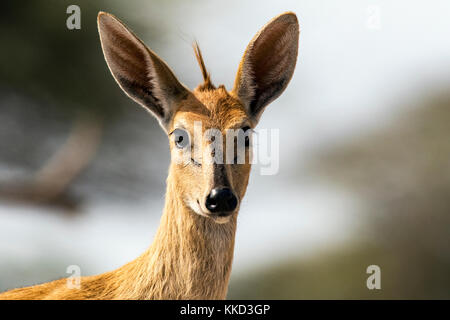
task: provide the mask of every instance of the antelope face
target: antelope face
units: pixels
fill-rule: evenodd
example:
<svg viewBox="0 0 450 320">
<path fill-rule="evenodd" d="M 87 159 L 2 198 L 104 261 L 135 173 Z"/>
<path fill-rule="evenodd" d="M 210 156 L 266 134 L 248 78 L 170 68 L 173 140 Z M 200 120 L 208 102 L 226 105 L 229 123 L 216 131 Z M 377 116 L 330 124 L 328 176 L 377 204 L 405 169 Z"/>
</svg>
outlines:
<svg viewBox="0 0 450 320">
<path fill-rule="evenodd" d="M 155 116 L 169 137 L 172 160 L 169 172 L 169 176 L 182 200 L 195 213 L 220 223 L 228 222 L 231 216 L 237 212 L 247 187 L 250 170 L 251 144 L 251 134 L 266 106 L 280 95 L 287 86 L 293 74 L 296 62 L 298 49 L 299 26 L 295 14 L 287 12 L 276 17 L 260 30 L 248 45 L 238 69 L 233 89 L 229 93 L 223 86 L 215 87 L 211 82 L 198 46 L 194 48 L 205 81 L 192 92 L 179 82 L 166 63 L 151 50 L 114 16 L 101 12 L 98 17 L 98 25 L 103 52 L 110 70 L 118 84 L 127 95 L 144 107 Z"/>
<path fill-rule="evenodd" d="M 171 174 L 186 204 L 196 213 L 213 219 L 220 224 L 228 221 L 232 215 L 238 211 L 240 201 L 245 193 L 250 172 L 251 136 L 253 124 L 239 100 L 230 93 L 222 86 L 217 89 L 211 88 L 207 89 L 197 88 L 191 97 L 181 103 L 179 110 L 175 114 L 169 130 L 169 138 L 172 157 Z"/>
</svg>

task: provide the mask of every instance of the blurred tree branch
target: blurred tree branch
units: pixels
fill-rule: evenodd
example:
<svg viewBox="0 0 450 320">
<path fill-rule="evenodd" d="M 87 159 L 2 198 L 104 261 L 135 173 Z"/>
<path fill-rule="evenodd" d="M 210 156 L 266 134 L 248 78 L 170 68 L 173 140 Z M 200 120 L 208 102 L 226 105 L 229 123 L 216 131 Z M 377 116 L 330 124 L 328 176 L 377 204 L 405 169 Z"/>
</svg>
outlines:
<svg viewBox="0 0 450 320">
<path fill-rule="evenodd" d="M 95 154 L 101 142 L 101 138 L 103 129 L 102 121 L 97 119 L 87 118 L 81 115 L 75 121 L 67 139 L 42 167 L 37 172 L 31 180 L 0 187 L 0 198 L 11 201 L 27 202 L 35 204 L 47 205 L 59 207 L 65 209 L 73 210 L 77 208 L 78 203 L 74 198 L 69 196 L 66 191 L 68 187 L 77 176 L 88 166 Z"/>
</svg>

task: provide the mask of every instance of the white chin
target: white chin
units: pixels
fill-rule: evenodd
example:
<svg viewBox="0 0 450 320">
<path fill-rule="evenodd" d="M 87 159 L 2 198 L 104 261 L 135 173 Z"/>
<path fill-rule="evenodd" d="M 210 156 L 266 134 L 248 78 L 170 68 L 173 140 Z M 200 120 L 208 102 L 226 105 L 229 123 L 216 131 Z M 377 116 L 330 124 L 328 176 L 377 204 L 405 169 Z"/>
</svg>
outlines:
<svg viewBox="0 0 450 320">
<path fill-rule="evenodd" d="M 223 217 L 219 216 L 214 216 L 204 213 L 204 212 L 200 206 L 196 201 L 188 201 L 188 205 L 195 213 L 204 217 L 212 219 L 215 222 L 219 224 L 224 224 L 229 222 L 231 218 L 232 215 L 224 216 Z"/>
<path fill-rule="evenodd" d="M 224 224 L 229 222 L 231 218 L 231 215 L 229 215 L 227 216 L 222 217 L 218 216 L 214 216 L 210 217 L 217 223 L 220 224 Z"/>
<path fill-rule="evenodd" d="M 188 206 L 196 213 L 203 216 L 207 216 L 208 215 L 204 214 L 199 204 L 195 201 L 188 200 L 187 203 Z"/>
</svg>

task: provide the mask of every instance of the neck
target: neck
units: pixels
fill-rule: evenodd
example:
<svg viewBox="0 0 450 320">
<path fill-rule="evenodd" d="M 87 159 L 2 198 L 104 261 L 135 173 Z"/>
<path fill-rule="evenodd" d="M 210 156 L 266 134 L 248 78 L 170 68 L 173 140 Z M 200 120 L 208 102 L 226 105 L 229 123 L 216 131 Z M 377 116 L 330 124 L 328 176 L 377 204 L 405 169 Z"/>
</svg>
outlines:
<svg viewBox="0 0 450 320">
<path fill-rule="evenodd" d="M 225 299 L 230 275 L 233 256 L 236 225 L 236 216 L 234 215 L 231 221 L 225 224 L 218 224 L 211 219 L 200 216 L 187 207 L 181 197 L 175 191 L 175 186 L 168 180 L 165 207 L 161 222 L 153 243 L 144 254 L 121 269 L 124 278 L 132 275 L 133 279 L 132 283 L 124 281 L 120 289 L 121 293 L 138 298 L 157 299 Z"/>
</svg>

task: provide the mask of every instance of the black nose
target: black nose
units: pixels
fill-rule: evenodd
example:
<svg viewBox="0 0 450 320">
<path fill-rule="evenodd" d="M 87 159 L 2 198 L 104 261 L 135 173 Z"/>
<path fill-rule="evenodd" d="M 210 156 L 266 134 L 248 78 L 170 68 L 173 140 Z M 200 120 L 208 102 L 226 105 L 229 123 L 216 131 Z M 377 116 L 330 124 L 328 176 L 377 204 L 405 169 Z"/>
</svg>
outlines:
<svg viewBox="0 0 450 320">
<path fill-rule="evenodd" d="M 229 212 L 234 211 L 236 207 L 238 202 L 236 197 L 233 193 L 230 188 L 214 188 L 210 193 L 206 199 L 205 207 L 212 213 L 223 212 Z"/>
</svg>

